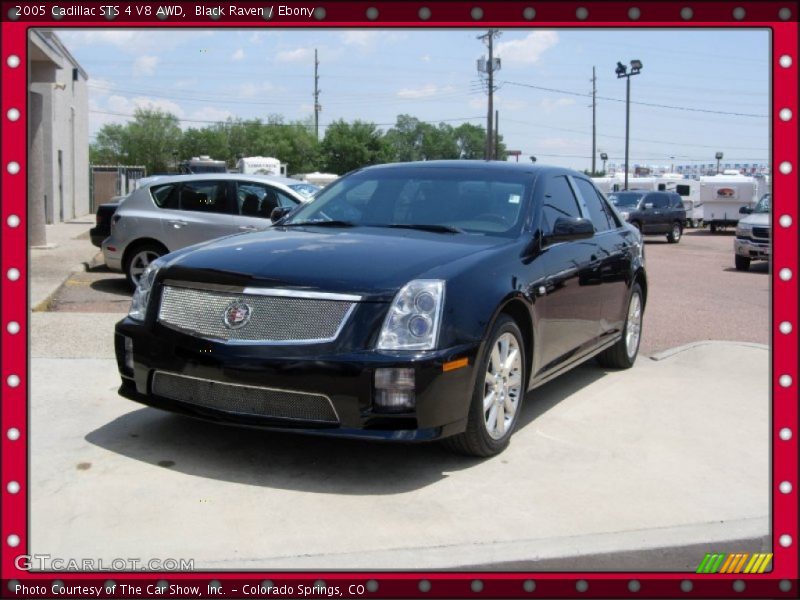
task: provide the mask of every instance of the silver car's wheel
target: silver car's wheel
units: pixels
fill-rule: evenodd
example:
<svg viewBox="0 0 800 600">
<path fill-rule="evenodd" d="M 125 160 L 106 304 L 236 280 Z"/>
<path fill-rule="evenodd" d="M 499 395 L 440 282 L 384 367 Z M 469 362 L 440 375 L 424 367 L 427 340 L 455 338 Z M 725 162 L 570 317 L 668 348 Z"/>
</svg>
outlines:
<svg viewBox="0 0 800 600">
<path fill-rule="evenodd" d="M 516 338 L 510 333 L 503 333 L 496 341 L 492 349 L 485 373 L 483 406 L 484 422 L 487 432 L 492 439 L 498 440 L 504 437 L 512 424 L 518 407 L 522 389 L 522 360 L 519 345 Z"/>
<path fill-rule="evenodd" d="M 625 337 L 626 352 L 629 359 L 632 360 L 637 356 L 640 339 L 642 319 L 642 310 L 641 297 L 639 291 L 634 291 L 631 298 L 627 318 Z"/>
<path fill-rule="evenodd" d="M 126 260 L 125 267 L 125 272 L 129 285 L 134 289 L 137 285 L 140 277 L 150 263 L 167 253 L 166 250 L 154 244 L 145 244 L 132 249 L 130 257 Z"/>
</svg>

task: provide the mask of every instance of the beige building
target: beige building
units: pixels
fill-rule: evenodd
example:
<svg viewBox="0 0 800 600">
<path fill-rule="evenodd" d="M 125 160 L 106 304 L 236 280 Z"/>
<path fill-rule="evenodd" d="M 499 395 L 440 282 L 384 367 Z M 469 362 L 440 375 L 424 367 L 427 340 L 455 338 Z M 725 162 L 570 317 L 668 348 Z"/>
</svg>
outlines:
<svg viewBox="0 0 800 600">
<path fill-rule="evenodd" d="M 44 245 L 44 225 L 60 222 L 90 213 L 89 186 L 88 100 L 87 74 L 53 31 L 31 29 L 28 43 L 28 116 L 29 138 L 28 161 L 28 205 L 30 245 Z"/>
</svg>

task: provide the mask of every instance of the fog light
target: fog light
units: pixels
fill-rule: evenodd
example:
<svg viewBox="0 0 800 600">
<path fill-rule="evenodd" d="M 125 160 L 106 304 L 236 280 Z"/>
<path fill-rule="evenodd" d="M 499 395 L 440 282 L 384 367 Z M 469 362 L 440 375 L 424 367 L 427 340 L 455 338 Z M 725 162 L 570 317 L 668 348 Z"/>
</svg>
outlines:
<svg viewBox="0 0 800 600">
<path fill-rule="evenodd" d="M 132 338 L 124 337 L 124 364 L 126 368 L 133 372 L 134 368 L 133 353 L 133 343 Z"/>
<path fill-rule="evenodd" d="M 397 368 L 383 368 L 375 370 L 375 404 L 377 408 L 387 411 L 402 412 L 413 410 L 415 406 L 415 378 L 413 369 Z"/>
</svg>

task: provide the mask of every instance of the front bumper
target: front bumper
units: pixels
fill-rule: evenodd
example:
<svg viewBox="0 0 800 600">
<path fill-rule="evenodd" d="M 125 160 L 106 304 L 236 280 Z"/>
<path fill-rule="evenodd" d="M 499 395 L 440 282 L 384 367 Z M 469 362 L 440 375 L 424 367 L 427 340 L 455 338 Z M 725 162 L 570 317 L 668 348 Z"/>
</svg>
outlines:
<svg viewBox="0 0 800 600">
<path fill-rule="evenodd" d="M 115 346 L 122 383 L 119 392 L 122 396 L 147 405 L 178 413 L 224 423 L 307 433 L 390 440 L 421 441 L 446 437 L 464 430 L 474 383 L 474 366 L 480 347 L 480 342 L 448 349 L 418 353 L 380 352 L 370 350 L 348 351 L 326 350 L 326 346 L 299 348 L 251 345 L 230 345 L 189 336 L 155 324 L 152 330 L 127 318 L 117 324 L 115 330 Z M 322 423 L 250 414 L 160 396 L 153 394 L 153 376 L 156 371 L 236 386 L 248 386 L 327 396 L 338 418 L 337 423 Z M 412 368 L 415 376 L 415 409 L 404 412 L 386 412 L 374 403 L 374 374 L 376 368 Z M 443 365 L 447 362 L 462 358 L 468 358 L 468 366 L 444 372 Z M 125 364 L 125 337 L 130 338 L 132 345 L 132 369 Z"/>
<path fill-rule="evenodd" d="M 737 236 L 734 240 L 734 250 L 736 255 L 749 258 L 752 260 L 769 260 L 770 256 L 770 247 L 769 240 L 760 241 L 752 238 L 741 237 Z"/>
</svg>

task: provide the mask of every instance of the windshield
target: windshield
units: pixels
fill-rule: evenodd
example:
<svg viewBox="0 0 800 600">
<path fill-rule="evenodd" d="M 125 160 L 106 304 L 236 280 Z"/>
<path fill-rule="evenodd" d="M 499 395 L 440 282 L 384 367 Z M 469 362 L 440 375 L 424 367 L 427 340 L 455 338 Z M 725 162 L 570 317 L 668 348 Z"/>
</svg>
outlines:
<svg viewBox="0 0 800 600">
<path fill-rule="evenodd" d="M 636 207 L 644 194 L 639 192 L 616 192 L 608 195 L 608 199 L 611 203 L 619 208 L 622 207 Z"/>
<path fill-rule="evenodd" d="M 759 201 L 755 207 L 752 213 L 770 213 L 770 202 L 771 194 L 765 194 Z"/>
<path fill-rule="evenodd" d="M 438 167 L 408 167 L 368 169 L 338 180 L 320 191 L 312 202 L 295 212 L 283 225 L 317 224 L 392 227 L 409 227 L 444 233 L 462 232 L 490 235 L 515 236 L 521 226 L 524 202 L 529 196 L 532 178 L 526 174 L 477 167 L 473 169 Z"/>
<path fill-rule="evenodd" d="M 309 198 L 313 196 L 320 188 L 316 185 L 305 183 L 299 184 L 292 184 L 288 186 L 291 189 L 305 197 Z"/>
</svg>

